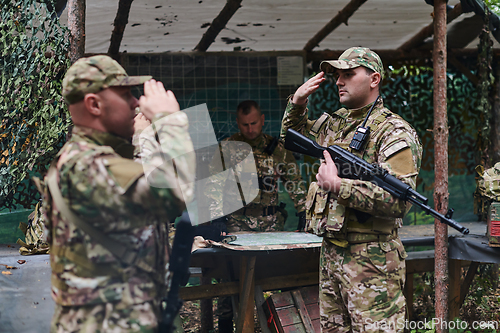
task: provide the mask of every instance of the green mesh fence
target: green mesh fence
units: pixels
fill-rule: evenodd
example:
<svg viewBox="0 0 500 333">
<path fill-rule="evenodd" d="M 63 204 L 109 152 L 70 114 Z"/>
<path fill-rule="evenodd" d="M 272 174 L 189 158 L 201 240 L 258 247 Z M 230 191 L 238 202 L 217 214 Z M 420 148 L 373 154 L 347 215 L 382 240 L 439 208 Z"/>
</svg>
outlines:
<svg viewBox="0 0 500 333">
<path fill-rule="evenodd" d="M 1 75 L 0 88 L 0 112 L 1 116 L 0 131 L 0 210 L 22 208 L 29 208 L 36 201 L 38 194 L 34 185 L 30 180 L 31 176 L 43 173 L 59 148 L 65 140 L 65 134 L 70 124 L 70 119 L 60 93 L 62 77 L 69 63 L 68 58 L 69 42 L 68 31 L 60 25 L 56 15 L 48 12 L 46 5 L 30 0 L 0 0 L 0 71 Z"/>
</svg>

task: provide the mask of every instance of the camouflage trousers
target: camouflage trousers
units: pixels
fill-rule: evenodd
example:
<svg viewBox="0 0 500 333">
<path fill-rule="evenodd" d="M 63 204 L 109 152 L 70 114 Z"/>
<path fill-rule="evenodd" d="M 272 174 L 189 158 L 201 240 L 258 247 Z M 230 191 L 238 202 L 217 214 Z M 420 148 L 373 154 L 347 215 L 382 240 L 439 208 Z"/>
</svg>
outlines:
<svg viewBox="0 0 500 333">
<path fill-rule="evenodd" d="M 262 216 L 252 215 L 239 215 L 235 214 L 229 215 L 226 224 L 228 232 L 249 231 L 258 231 L 262 232 L 279 231 L 283 231 L 286 218 L 279 210 L 273 215 Z"/>
<path fill-rule="evenodd" d="M 114 332 L 112 333 L 133 332 L 157 332 L 160 313 L 159 307 L 150 302 L 138 304 L 125 306 L 120 303 L 108 303 L 86 306 L 66 306 L 56 305 L 55 311 L 51 325 L 51 333 L 76 332 L 91 333 Z"/>
<path fill-rule="evenodd" d="M 399 238 L 384 242 L 373 242 L 357 244 L 350 244 L 345 248 L 339 247 L 324 238 L 321 250 L 320 263 L 320 319 L 322 332 L 403 332 L 406 307 L 405 299 L 402 291 L 405 280 L 405 264 L 404 259 L 407 255 Z"/>
</svg>

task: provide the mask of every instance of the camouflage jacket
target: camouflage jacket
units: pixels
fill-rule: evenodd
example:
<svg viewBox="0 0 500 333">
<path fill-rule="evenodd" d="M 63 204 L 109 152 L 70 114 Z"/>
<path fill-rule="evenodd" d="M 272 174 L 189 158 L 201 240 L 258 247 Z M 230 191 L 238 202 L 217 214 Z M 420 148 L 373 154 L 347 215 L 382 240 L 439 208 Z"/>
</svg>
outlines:
<svg viewBox="0 0 500 333">
<path fill-rule="evenodd" d="M 75 126 L 72 137 L 61 150 L 54 161 L 57 171 L 59 188 L 67 205 L 77 216 L 106 235 L 133 249 L 138 259 L 150 266 L 157 272 L 147 272 L 134 265 L 126 265 L 94 239 L 79 229 L 59 212 L 47 188 L 43 188 L 45 221 L 51 246 L 52 294 L 56 303 L 65 306 L 77 306 L 119 301 L 123 304 L 137 304 L 164 296 L 166 265 L 168 261 L 167 224 L 181 214 L 193 194 L 192 184 L 194 180 L 194 160 L 190 154 L 181 159 L 174 159 L 175 166 L 165 161 L 165 157 L 172 158 L 193 150 L 192 144 L 187 131 L 187 116 L 180 111 L 170 115 L 162 114 L 156 116 L 149 131 L 145 130 L 141 133 L 142 146 L 147 153 L 143 154 L 141 163 L 133 160 L 134 146 L 124 139 L 88 128 Z M 177 182 L 186 184 L 181 191 Z"/>
<path fill-rule="evenodd" d="M 374 234 L 390 234 L 393 229 L 401 226 L 402 218 L 409 209 L 411 205 L 395 198 L 386 191 L 370 182 L 343 178 L 338 197 L 319 188 L 316 182 L 312 183 L 309 189 L 306 203 L 307 231 L 330 238 L 338 238 L 347 232 Z M 366 124 L 372 128 L 368 144 L 361 153 L 348 149 L 368 162 L 377 164 L 413 188 L 416 188 L 416 179 L 420 168 L 422 152 L 422 145 L 414 129 L 398 115 L 392 113 L 383 106 L 383 102 L 380 98 Z M 281 134 L 284 139 L 287 128 L 292 128 L 316 141 L 323 146 L 337 145 L 343 148 L 348 148 L 357 127 L 362 124 L 367 113 L 372 104 L 353 110 L 341 109 L 330 114 L 325 113 L 316 121 L 308 120 L 307 107 L 293 104 L 290 99 L 283 118 Z M 366 221 L 358 221 L 359 212 L 369 213 Z"/>
<path fill-rule="evenodd" d="M 259 184 L 253 184 L 254 187 L 259 189 L 258 193 L 254 200 L 246 206 L 262 211 L 263 207 L 278 206 L 278 178 L 282 181 L 284 186 L 294 203 L 295 207 L 299 213 L 304 210 L 304 206 L 306 194 L 305 184 L 300 174 L 300 170 L 291 152 L 287 151 L 284 147 L 283 143 L 279 141 L 271 156 L 265 152 L 266 147 L 270 144 L 273 139 L 271 135 L 263 134 L 253 140 L 246 140 L 240 132 L 222 140 L 226 142 L 234 141 L 239 142 L 245 142 L 251 146 L 256 165 L 257 176 Z M 226 186 L 226 174 L 215 172 L 216 167 L 215 158 L 222 155 L 217 154 L 209 167 L 210 174 L 213 175 L 207 183 L 205 187 L 205 194 L 209 199 L 209 207 L 211 218 L 215 218 L 232 213 L 227 211 L 227 205 L 223 202 L 229 202 L 236 197 L 240 198 L 240 193 L 236 192 L 238 186 Z M 223 157 L 225 165 L 235 165 L 245 158 L 246 152 L 235 145 L 230 154 L 224 153 Z M 237 177 L 241 181 L 246 178 L 241 174 Z M 232 160 L 227 162 L 228 157 Z"/>
</svg>

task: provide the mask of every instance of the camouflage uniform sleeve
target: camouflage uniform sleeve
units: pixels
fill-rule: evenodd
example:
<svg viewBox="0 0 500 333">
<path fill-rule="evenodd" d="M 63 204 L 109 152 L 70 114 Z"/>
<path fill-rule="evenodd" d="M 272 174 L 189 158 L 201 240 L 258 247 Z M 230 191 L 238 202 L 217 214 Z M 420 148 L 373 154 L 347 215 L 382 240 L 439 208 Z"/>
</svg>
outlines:
<svg viewBox="0 0 500 333">
<path fill-rule="evenodd" d="M 297 105 L 292 102 L 292 98 L 289 97 L 288 101 L 282 121 L 281 131 L 280 136 L 281 140 L 285 140 L 287 130 L 290 128 L 295 130 L 301 134 L 306 135 L 306 130 L 311 127 L 314 122 L 309 120 L 307 115 L 308 111 L 306 104 L 302 105 Z"/>
<path fill-rule="evenodd" d="M 300 169 L 292 153 L 288 151 L 280 144 L 278 148 L 283 150 L 284 156 L 283 161 L 280 161 L 278 165 L 279 170 L 278 171 L 281 179 L 287 192 L 292 200 L 294 201 L 294 205 L 297 212 L 301 212 L 305 210 L 305 204 L 307 192 L 305 186 L 305 182 L 302 178 L 300 173 Z"/>
<path fill-rule="evenodd" d="M 397 127 L 391 126 L 386 129 L 378 153 L 377 163 L 383 168 L 387 170 L 403 182 L 409 185 L 414 189 L 416 188 L 416 180 L 420 167 L 422 155 L 422 146 L 419 139 L 414 130 L 408 127 Z M 342 179 L 340 190 L 338 196 L 338 202 L 344 206 L 357 209 L 371 214 L 375 216 L 382 216 L 398 218 L 402 218 L 411 207 L 411 204 L 399 199 L 394 198 L 390 193 L 370 182 L 358 180 Z"/>
<path fill-rule="evenodd" d="M 194 193 L 195 167 L 195 155 L 193 145 L 187 130 L 188 120 L 184 112 L 179 111 L 172 114 L 161 113 L 155 116 L 151 126 L 141 132 L 139 142 L 141 150 L 139 155 L 144 171 L 144 175 L 138 179 L 134 187 L 130 189 L 133 200 L 141 200 L 146 207 L 156 203 L 164 209 L 167 208 L 170 213 L 169 219 L 175 218 L 185 209 L 186 205 L 193 199 Z"/>
</svg>

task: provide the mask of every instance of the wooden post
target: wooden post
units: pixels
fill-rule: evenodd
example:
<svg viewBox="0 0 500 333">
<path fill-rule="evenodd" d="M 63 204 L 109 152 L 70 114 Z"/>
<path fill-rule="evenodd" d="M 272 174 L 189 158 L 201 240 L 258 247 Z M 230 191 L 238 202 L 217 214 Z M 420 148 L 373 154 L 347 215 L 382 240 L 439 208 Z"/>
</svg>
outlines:
<svg viewBox="0 0 500 333">
<path fill-rule="evenodd" d="M 208 333 L 214 330 L 213 315 L 213 304 L 212 297 L 208 299 L 201 299 L 200 302 L 201 326 L 200 333 Z M 211 285 L 211 277 L 207 277 L 206 274 L 207 269 L 202 269 L 202 274 L 200 284 L 203 285 Z"/>
<path fill-rule="evenodd" d="M 446 41 L 446 0 L 434 0 L 434 47 L 433 49 L 434 89 L 433 101 L 434 105 L 434 126 L 433 130 L 434 142 L 434 163 L 435 175 L 434 198 L 435 210 L 445 215 L 448 205 L 449 196 L 448 189 L 448 133 L 447 110 L 447 78 L 446 74 L 447 64 Z M 441 324 L 448 321 L 448 234 L 447 225 L 435 218 L 435 317 L 439 322 L 436 328 L 436 333 L 447 332 L 447 327 Z"/>
<path fill-rule="evenodd" d="M 407 309 L 408 320 L 411 320 L 413 313 L 414 290 L 414 278 L 413 273 L 408 273 L 407 271 L 406 276 L 406 281 L 404 287 L 404 293 L 406 301 Z"/>
<path fill-rule="evenodd" d="M 254 333 L 254 308 L 255 268 L 256 256 L 250 257 L 242 257 L 240 269 L 240 301 L 238 317 L 236 328 L 237 333 Z"/>
<path fill-rule="evenodd" d="M 84 55 L 85 51 L 85 22 L 86 0 L 68 0 L 67 4 L 68 10 L 68 27 L 70 31 L 70 60 L 72 64 Z"/>
<path fill-rule="evenodd" d="M 227 0 L 226 4 L 217 17 L 213 21 L 208 29 L 198 44 L 194 49 L 196 51 L 200 51 L 205 52 L 215 40 L 215 39 L 220 32 L 225 27 L 227 23 L 235 13 L 241 6 L 242 0 Z"/>
<path fill-rule="evenodd" d="M 451 259 L 449 262 L 449 296 L 449 317 L 452 321 L 455 318 L 459 317 L 459 310 L 461 305 L 460 302 L 461 268 L 460 260 Z"/>
</svg>

